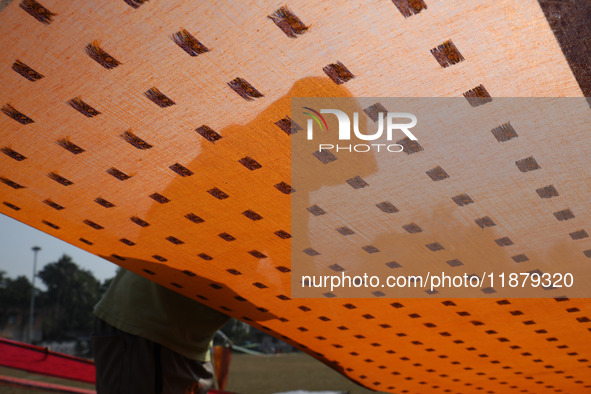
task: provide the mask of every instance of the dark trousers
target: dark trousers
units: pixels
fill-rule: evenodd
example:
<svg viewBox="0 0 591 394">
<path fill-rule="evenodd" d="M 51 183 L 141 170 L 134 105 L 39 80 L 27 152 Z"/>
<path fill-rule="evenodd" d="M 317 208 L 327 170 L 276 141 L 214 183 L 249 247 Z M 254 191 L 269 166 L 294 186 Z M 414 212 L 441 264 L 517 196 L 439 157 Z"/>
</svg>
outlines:
<svg viewBox="0 0 591 394">
<path fill-rule="evenodd" d="M 212 363 L 208 362 L 201 362 L 187 358 L 169 349 L 151 341 L 119 330 L 100 319 L 95 319 L 95 328 L 92 338 L 96 369 L 96 384 L 97 394 L 205 394 L 212 388 L 214 380 Z"/>
</svg>

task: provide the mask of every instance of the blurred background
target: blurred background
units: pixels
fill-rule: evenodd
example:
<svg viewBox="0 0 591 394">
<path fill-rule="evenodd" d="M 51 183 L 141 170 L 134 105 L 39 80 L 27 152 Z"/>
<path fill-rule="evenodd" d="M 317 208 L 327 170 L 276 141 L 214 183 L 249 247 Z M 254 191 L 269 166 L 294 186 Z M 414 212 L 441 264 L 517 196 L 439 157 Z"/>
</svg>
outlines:
<svg viewBox="0 0 591 394">
<path fill-rule="evenodd" d="M 92 359 L 90 340 L 94 320 L 92 310 L 117 272 L 118 266 L 8 217 L 0 214 L 0 337 L 16 341 L 29 343 L 48 348 L 53 351 L 80 357 Z M 216 344 L 225 345 L 229 339 L 233 345 L 229 374 L 226 389 L 240 393 L 268 393 L 313 391 L 325 393 L 370 393 L 320 362 L 280 340 L 235 319 L 231 319 L 222 329 L 223 334 L 216 336 Z M 56 384 L 62 384 L 89 390 L 94 389 L 93 385 L 33 374 L 23 371 L 0 367 L 0 375 Z M 11 394 L 31 394 L 41 392 L 36 389 L 3 385 L 0 381 L 0 392 Z"/>
</svg>

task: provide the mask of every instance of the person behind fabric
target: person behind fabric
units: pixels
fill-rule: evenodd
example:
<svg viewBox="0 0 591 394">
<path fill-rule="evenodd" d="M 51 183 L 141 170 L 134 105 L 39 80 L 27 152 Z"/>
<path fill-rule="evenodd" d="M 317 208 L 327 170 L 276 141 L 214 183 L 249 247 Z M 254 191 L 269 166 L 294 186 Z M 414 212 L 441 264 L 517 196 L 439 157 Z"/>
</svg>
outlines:
<svg viewBox="0 0 591 394">
<path fill-rule="evenodd" d="M 230 317 L 153 282 L 130 271 L 120 269 L 102 299 L 95 307 L 95 330 L 92 339 L 95 358 L 97 394 L 132 393 L 205 394 L 214 384 L 213 371 L 208 350 L 216 331 L 226 323 Z"/>
</svg>

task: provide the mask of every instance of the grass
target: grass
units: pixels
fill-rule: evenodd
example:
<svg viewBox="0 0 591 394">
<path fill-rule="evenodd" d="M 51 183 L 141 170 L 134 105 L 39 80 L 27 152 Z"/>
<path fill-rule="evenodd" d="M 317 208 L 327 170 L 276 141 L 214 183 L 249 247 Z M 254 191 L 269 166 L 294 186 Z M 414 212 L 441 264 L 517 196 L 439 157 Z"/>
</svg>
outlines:
<svg viewBox="0 0 591 394">
<path fill-rule="evenodd" d="M 267 356 L 256 356 L 241 354 L 233 354 L 230 366 L 230 372 L 226 389 L 241 394 L 268 394 L 286 391 L 299 390 L 321 391 L 325 390 L 340 391 L 347 391 L 351 394 L 361 394 L 376 393 L 358 385 L 315 359 L 303 353 L 292 353 Z"/>
</svg>

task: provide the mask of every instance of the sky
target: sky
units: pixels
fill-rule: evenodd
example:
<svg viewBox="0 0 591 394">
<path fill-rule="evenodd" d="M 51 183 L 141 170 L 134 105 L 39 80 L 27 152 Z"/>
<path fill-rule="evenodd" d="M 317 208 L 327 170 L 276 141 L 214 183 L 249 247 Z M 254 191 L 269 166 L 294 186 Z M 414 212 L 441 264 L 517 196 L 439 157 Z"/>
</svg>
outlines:
<svg viewBox="0 0 591 394">
<path fill-rule="evenodd" d="M 15 278 L 21 275 L 26 275 L 31 281 L 33 268 L 34 254 L 32 247 L 37 246 L 41 247 L 37 259 L 37 271 L 41 270 L 46 264 L 57 261 L 64 254 L 71 256 L 74 262 L 83 268 L 91 271 L 96 278 L 102 281 L 115 275 L 117 265 L 87 252 L 2 214 L 0 214 L 0 270 L 6 272 L 9 277 Z M 35 284 L 41 288 L 39 281 Z"/>
</svg>

